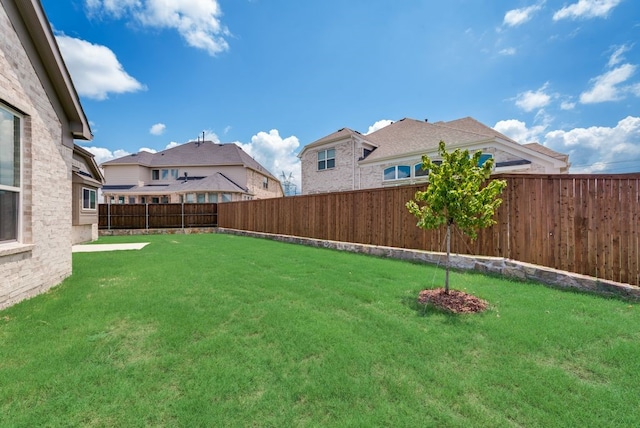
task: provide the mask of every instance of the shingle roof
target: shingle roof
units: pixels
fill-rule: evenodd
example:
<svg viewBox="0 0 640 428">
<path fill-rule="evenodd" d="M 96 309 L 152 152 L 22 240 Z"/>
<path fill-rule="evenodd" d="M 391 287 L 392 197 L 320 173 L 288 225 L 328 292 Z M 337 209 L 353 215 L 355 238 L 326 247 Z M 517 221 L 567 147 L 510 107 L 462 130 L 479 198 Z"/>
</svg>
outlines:
<svg viewBox="0 0 640 428">
<path fill-rule="evenodd" d="M 568 155 L 555 151 L 549 148 L 538 143 L 526 143 L 528 144 L 523 144 L 523 146 L 556 159 L 561 160 L 566 162 L 568 159 Z"/>
<path fill-rule="evenodd" d="M 275 179 L 271 173 L 235 144 L 216 144 L 210 141 L 203 142 L 190 142 L 156 153 L 151 153 L 144 151 L 102 163 L 105 165 L 118 165 L 137 164 L 149 167 L 219 166 L 240 165 L 258 171 Z"/>
<path fill-rule="evenodd" d="M 370 162 L 395 156 L 401 153 L 408 155 L 428 151 L 437 150 L 440 141 L 456 145 L 481 141 L 493 138 L 488 132 L 482 134 L 472 131 L 461 130 L 462 123 L 449 126 L 443 123 L 431 123 L 405 118 L 366 136 L 366 139 L 377 144 L 378 148 L 369 155 L 363 162 Z"/>
<path fill-rule="evenodd" d="M 249 190 L 240 186 L 223 174 L 218 172 L 202 179 L 192 180 L 178 179 L 166 185 L 155 185 L 135 186 L 125 189 L 115 189 L 116 186 L 107 186 L 107 190 L 119 190 L 119 193 L 126 194 L 162 194 L 192 192 L 224 192 L 239 193 L 237 192 L 247 193 Z"/>
<path fill-rule="evenodd" d="M 352 136 L 358 136 L 362 137 L 361 133 L 348 128 L 342 128 L 337 131 L 319 139 L 307 145 L 303 148 L 298 156 L 300 157 L 304 151 L 310 148 L 321 145 L 328 142 L 335 141 Z"/>
</svg>

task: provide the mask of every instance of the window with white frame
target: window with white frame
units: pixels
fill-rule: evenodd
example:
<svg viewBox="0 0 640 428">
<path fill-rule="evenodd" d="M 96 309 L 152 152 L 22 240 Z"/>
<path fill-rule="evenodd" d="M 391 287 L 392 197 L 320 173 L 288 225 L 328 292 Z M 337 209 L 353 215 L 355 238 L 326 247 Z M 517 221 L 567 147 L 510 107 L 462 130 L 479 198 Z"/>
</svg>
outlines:
<svg viewBox="0 0 640 428">
<path fill-rule="evenodd" d="M 322 150 L 317 153 L 317 160 L 318 170 L 323 170 L 335 168 L 335 149 L 328 149 L 326 150 Z"/>
<path fill-rule="evenodd" d="M 267 177 L 263 177 L 263 189 L 268 189 L 268 179 Z"/>
<path fill-rule="evenodd" d="M 159 180 L 160 178 L 160 170 L 158 169 L 153 169 L 151 170 L 152 176 L 152 180 Z"/>
<path fill-rule="evenodd" d="M 426 170 L 422 168 L 422 162 L 419 163 L 414 165 L 414 177 L 419 177 L 428 176 L 430 172 L 429 170 Z M 436 161 L 432 161 L 432 163 L 436 165 L 440 165 L 441 161 L 437 160 Z"/>
<path fill-rule="evenodd" d="M 209 203 L 217 203 L 218 201 L 218 194 L 216 193 L 208 193 L 207 195 L 207 199 Z"/>
<path fill-rule="evenodd" d="M 88 188 L 82 188 L 82 209 L 87 210 L 96 211 L 96 190 Z M 135 197 L 134 201 L 129 203 L 135 203 Z"/>
<path fill-rule="evenodd" d="M 410 178 L 411 174 L 411 167 L 407 165 L 398 165 L 394 166 L 384 169 L 384 181 L 396 180 Z"/>
<path fill-rule="evenodd" d="M 160 172 L 161 180 L 177 179 L 178 177 L 178 169 L 161 169 Z"/>
<path fill-rule="evenodd" d="M 232 200 L 232 195 L 229 193 L 223 193 L 221 196 L 221 202 L 231 202 Z"/>
<path fill-rule="evenodd" d="M 21 206 L 22 187 L 21 176 L 21 140 L 22 118 L 16 113 L 0 105 L 0 243 L 20 240 Z"/>
</svg>

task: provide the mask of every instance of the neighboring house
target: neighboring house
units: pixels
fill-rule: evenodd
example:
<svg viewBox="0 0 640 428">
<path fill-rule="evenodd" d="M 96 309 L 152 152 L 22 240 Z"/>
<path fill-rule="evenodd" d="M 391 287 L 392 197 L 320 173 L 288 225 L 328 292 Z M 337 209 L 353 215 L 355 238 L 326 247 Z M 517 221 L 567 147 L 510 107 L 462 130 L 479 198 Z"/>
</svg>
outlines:
<svg viewBox="0 0 640 428">
<path fill-rule="evenodd" d="M 72 195 L 72 243 L 76 244 L 96 240 L 98 237 L 98 211 L 97 204 L 98 192 L 104 182 L 104 178 L 97 164 L 94 159 L 94 155 L 85 149 L 74 144 L 72 166 Z"/>
<path fill-rule="evenodd" d="M 104 171 L 106 183 L 102 190 L 105 202 L 111 204 L 223 202 L 280 197 L 284 196 L 281 182 L 236 144 L 215 144 L 209 141 L 197 141 L 180 145 L 157 153 L 141 152 L 105 162 L 101 165 Z"/>
<path fill-rule="evenodd" d="M 72 180 L 74 139 L 91 140 L 89 124 L 60 53 L 50 26 L 39 0 L 0 0 L 0 309 L 44 291 L 57 284 L 72 273 Z"/>
<path fill-rule="evenodd" d="M 480 150 L 483 154 L 482 160 L 494 157 L 494 173 L 567 173 L 569 167 L 568 156 L 554 151 L 536 143 L 522 145 L 472 118 L 468 117 L 452 121 L 431 123 L 406 118 L 393 123 L 375 132 L 365 135 L 346 127 L 305 146 L 298 155 L 301 161 L 302 194 L 341 191 L 402 185 L 427 181 L 428 173 L 421 168 L 421 155 L 427 155 L 434 160 L 438 159 L 438 143 L 444 141 L 448 150 L 467 149 L 472 153 Z"/>
</svg>

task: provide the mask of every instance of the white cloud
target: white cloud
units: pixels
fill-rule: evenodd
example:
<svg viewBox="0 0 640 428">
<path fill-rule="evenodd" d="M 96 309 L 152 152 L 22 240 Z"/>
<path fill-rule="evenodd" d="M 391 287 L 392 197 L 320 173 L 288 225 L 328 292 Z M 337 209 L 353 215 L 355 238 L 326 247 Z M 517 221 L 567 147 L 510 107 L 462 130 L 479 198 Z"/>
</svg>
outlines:
<svg viewBox="0 0 640 428">
<path fill-rule="evenodd" d="M 618 86 L 629 79 L 635 72 L 636 66 L 631 64 L 624 64 L 618 67 L 592 79 L 593 84 L 592 88 L 584 92 L 580 96 L 580 102 L 584 104 L 605 102 L 608 101 L 616 101 L 624 98 L 628 92 L 634 93 L 634 86 L 622 87 Z"/>
<path fill-rule="evenodd" d="M 389 125 L 393 123 L 393 121 L 384 119 L 382 120 L 376 121 L 373 125 L 369 126 L 368 131 L 364 134 L 366 135 L 370 134 Z"/>
<path fill-rule="evenodd" d="M 131 19 L 135 22 L 147 27 L 176 30 L 186 42 L 190 46 L 207 51 L 210 55 L 214 56 L 229 49 L 229 45 L 225 38 L 230 36 L 228 29 L 222 25 L 221 20 L 222 12 L 218 0 L 85 0 L 86 11 L 89 16 L 99 16 L 106 15 L 118 19 Z"/>
<path fill-rule="evenodd" d="M 151 126 L 150 131 L 149 129 L 150 134 L 158 136 L 163 134 L 166 129 L 166 125 L 162 123 L 158 123 Z"/>
<path fill-rule="evenodd" d="M 297 192 L 301 191 L 300 161 L 295 153 L 300 145 L 298 138 L 294 136 L 283 138 L 279 135 L 279 130 L 273 129 L 267 133 L 263 131 L 259 132 L 251 138 L 251 142 L 246 144 L 236 142 L 240 147 L 275 176 L 280 179 L 283 172 L 287 178 L 291 173 L 293 176 L 293 180 L 297 187 Z"/>
<path fill-rule="evenodd" d="M 572 110 L 575 108 L 576 104 L 575 102 L 567 101 L 562 101 L 560 107 L 563 110 Z"/>
<path fill-rule="evenodd" d="M 564 7 L 556 12 L 553 16 L 553 20 L 587 18 L 606 17 L 612 9 L 618 5 L 622 0 L 579 0 L 578 2 Z"/>
<path fill-rule="evenodd" d="M 147 89 L 142 84 L 125 72 L 113 51 L 104 46 L 90 43 L 83 40 L 63 35 L 57 35 L 56 39 L 79 95 L 98 100 L 103 100 L 107 98 L 109 93 L 120 93 L 135 92 Z"/>
<path fill-rule="evenodd" d="M 139 152 L 145 151 L 146 152 L 154 154 L 157 153 L 157 150 L 150 148 L 145 147 L 141 147 L 138 151 Z"/>
<path fill-rule="evenodd" d="M 88 151 L 94 155 L 95 162 L 99 165 L 105 162 L 114 159 L 129 155 L 130 153 L 124 150 L 119 149 L 114 151 L 112 151 L 106 148 L 91 146 L 93 147 L 83 147 Z"/>
<path fill-rule="evenodd" d="M 627 45 L 621 45 L 623 46 L 619 46 L 615 47 L 615 50 L 610 57 L 608 64 L 607 63 L 608 67 L 613 67 L 617 65 L 621 62 L 625 60 L 623 54 L 628 51 L 629 51 L 631 47 Z"/>
<path fill-rule="evenodd" d="M 497 53 L 501 54 L 499 55 L 512 56 L 516 54 L 516 49 L 512 47 L 508 48 L 506 48 L 501 50 Z"/>
<path fill-rule="evenodd" d="M 548 83 L 546 83 L 536 91 L 528 91 L 518 94 L 515 104 L 524 111 L 528 112 L 545 107 L 549 104 L 551 100 L 551 96 L 546 93 L 545 92 L 548 86 Z"/>
<path fill-rule="evenodd" d="M 561 130 L 555 130 L 544 133 L 537 127 L 527 128 L 526 123 L 516 120 L 506 120 L 498 122 L 494 128 L 517 141 L 523 143 L 537 141 L 546 146 L 559 152 L 568 154 L 572 173 L 621 172 L 640 172 L 640 117 L 629 116 L 621 120 L 613 127 L 594 126 L 587 128 L 575 128 L 567 131 Z"/>
<path fill-rule="evenodd" d="M 540 141 L 546 126 L 544 125 L 537 125 L 530 128 L 527 127 L 525 122 L 513 119 L 498 121 L 493 128 L 499 132 L 507 136 L 521 144 L 523 144 Z"/>
<path fill-rule="evenodd" d="M 510 10 L 505 14 L 503 23 L 508 26 L 514 27 L 523 24 L 531 19 L 534 13 L 542 8 L 542 2 L 541 4 L 533 5 L 528 7 Z"/>
<path fill-rule="evenodd" d="M 170 149 L 178 146 L 182 144 L 175 142 L 171 142 L 164 148 L 166 149 Z"/>
</svg>

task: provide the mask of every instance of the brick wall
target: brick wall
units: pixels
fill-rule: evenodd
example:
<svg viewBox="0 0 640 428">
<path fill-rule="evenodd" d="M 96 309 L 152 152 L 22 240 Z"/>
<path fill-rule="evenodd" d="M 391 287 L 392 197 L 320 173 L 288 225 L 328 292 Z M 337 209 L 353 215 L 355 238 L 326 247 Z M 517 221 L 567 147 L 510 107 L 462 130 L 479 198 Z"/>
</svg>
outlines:
<svg viewBox="0 0 640 428">
<path fill-rule="evenodd" d="M 0 6 L 0 99 L 6 105 L 25 114 L 23 122 L 23 189 L 22 226 L 23 238 L 21 244 L 0 244 L 0 309 L 44 291 L 57 284 L 71 274 L 71 196 L 71 174 L 72 150 L 62 145 L 63 137 L 62 125 L 50 100 L 16 31 L 25 31 L 19 24 L 15 28 L 9 19 L 7 11 Z"/>
</svg>

